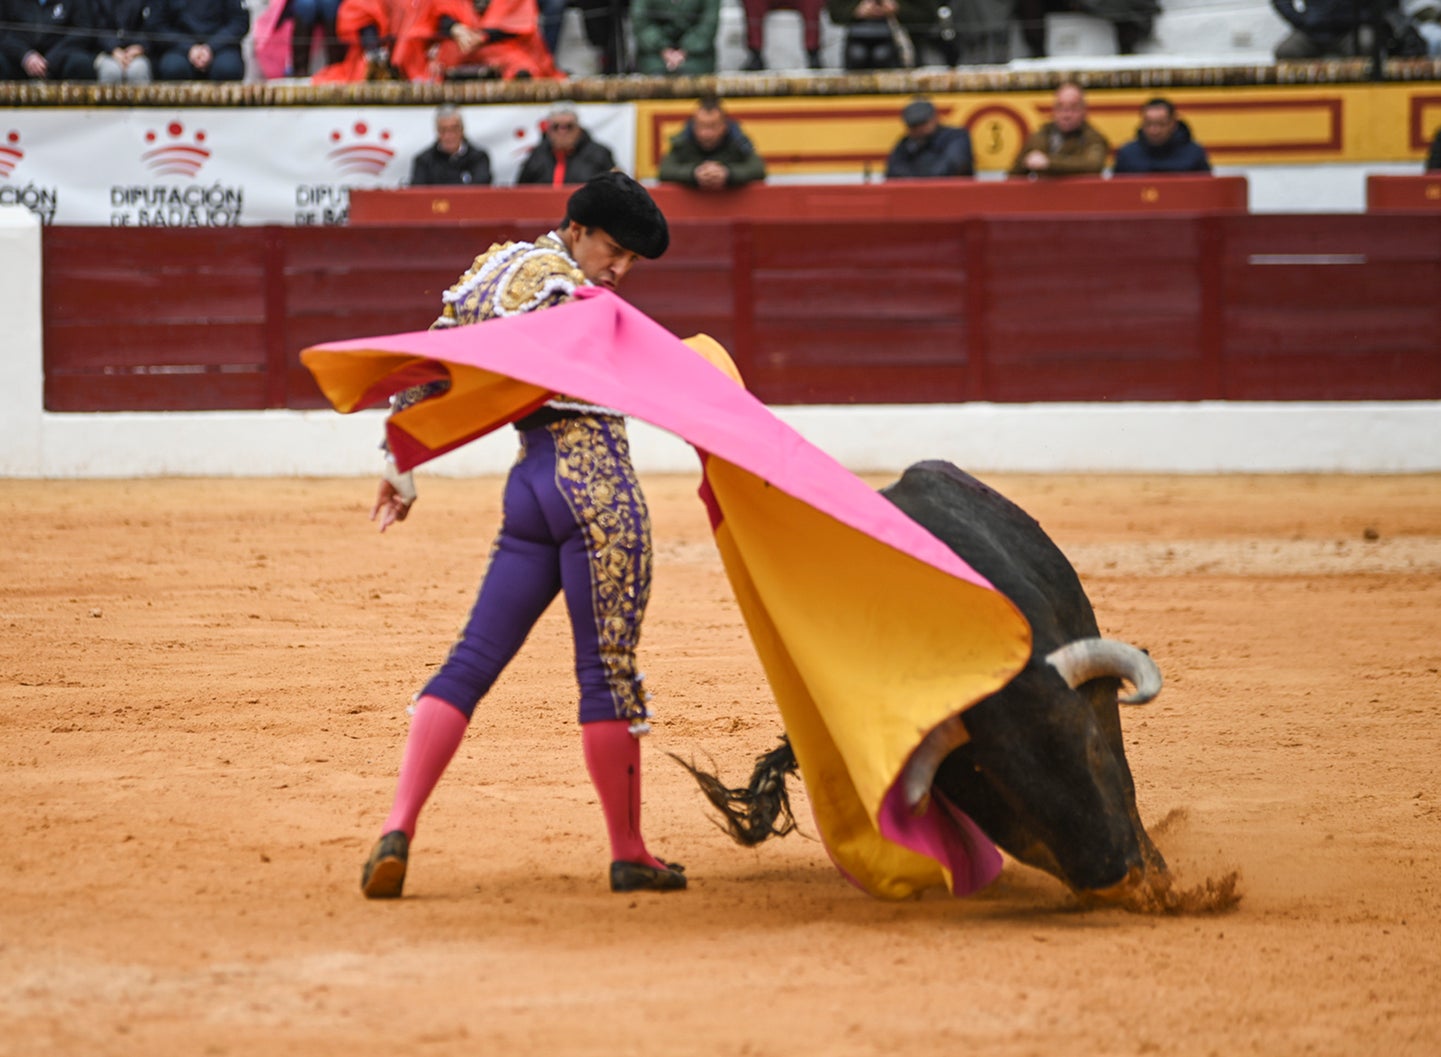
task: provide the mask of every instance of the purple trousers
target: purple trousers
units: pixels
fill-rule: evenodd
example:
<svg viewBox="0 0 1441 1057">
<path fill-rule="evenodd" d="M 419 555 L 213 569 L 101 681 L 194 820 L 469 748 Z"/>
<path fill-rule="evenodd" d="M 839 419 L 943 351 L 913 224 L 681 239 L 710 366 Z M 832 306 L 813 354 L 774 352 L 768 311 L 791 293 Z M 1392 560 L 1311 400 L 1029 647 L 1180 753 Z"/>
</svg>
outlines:
<svg viewBox="0 0 1441 1057">
<path fill-rule="evenodd" d="M 521 646 L 532 627 L 558 593 L 564 593 L 572 627 L 582 723 L 620 719 L 642 721 L 649 715 L 634 658 L 651 583 L 652 549 L 648 510 L 631 462 L 623 418 L 588 413 L 521 432 L 521 452 L 505 483 L 502 522 L 479 593 L 465 628 L 440 670 L 422 691 L 454 705 L 468 717 Z"/>
</svg>

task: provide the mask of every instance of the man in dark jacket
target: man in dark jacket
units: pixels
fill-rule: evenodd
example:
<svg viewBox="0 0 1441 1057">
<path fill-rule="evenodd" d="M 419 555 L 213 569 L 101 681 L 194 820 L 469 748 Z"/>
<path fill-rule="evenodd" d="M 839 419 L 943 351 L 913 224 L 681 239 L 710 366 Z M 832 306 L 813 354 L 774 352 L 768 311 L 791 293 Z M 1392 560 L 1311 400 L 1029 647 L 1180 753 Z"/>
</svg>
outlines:
<svg viewBox="0 0 1441 1057">
<path fill-rule="evenodd" d="M 1205 149 L 1194 141 L 1188 125 L 1176 117 L 1175 108 L 1167 99 L 1157 97 L 1145 103 L 1141 109 L 1141 125 L 1134 140 L 1124 145 L 1117 151 L 1113 171 L 1115 175 L 1167 173 L 1210 173 L 1211 166 Z"/>
<path fill-rule="evenodd" d="M 156 73 L 160 81 L 194 80 L 218 82 L 243 80 L 245 67 L 240 45 L 250 30 L 250 15 L 245 0 L 152 0 L 147 30 L 151 34 L 158 57 Z"/>
<path fill-rule="evenodd" d="M 944 64 L 954 66 L 959 58 L 959 44 L 954 34 L 942 34 L 940 22 L 941 0 L 827 0 L 826 9 L 831 22 L 845 31 L 842 53 L 842 66 L 847 70 L 906 68 L 929 64 L 934 58 L 926 52 L 934 52 Z"/>
<path fill-rule="evenodd" d="M 967 177 L 974 175 L 973 151 L 969 132 L 962 128 L 955 128 L 941 125 L 935 106 L 927 100 L 915 100 L 904 108 L 901 115 L 908 131 L 894 147 L 888 159 L 885 174 L 887 179 L 910 178 Z"/>
<path fill-rule="evenodd" d="M 1365 49 L 1358 39 L 1358 31 L 1363 23 L 1368 6 L 1353 0 L 1272 0 L 1273 9 L 1292 27 L 1292 32 L 1275 47 L 1274 54 L 1277 60 L 1306 59 L 1324 57 L 1349 57 L 1364 53 Z"/>
<path fill-rule="evenodd" d="M 1441 171 L 1441 128 L 1438 128 L 1432 141 L 1426 165 L 1426 171 Z"/>
<path fill-rule="evenodd" d="M 551 110 L 544 124 L 544 135 L 523 164 L 517 177 L 517 184 L 535 184 L 557 186 L 584 183 L 592 177 L 614 169 L 616 165 L 611 149 L 592 139 L 581 126 L 574 106 L 568 103 L 557 103 Z"/>
<path fill-rule="evenodd" d="M 700 100 L 697 110 L 683 130 L 671 139 L 670 150 L 661 161 L 658 174 L 661 181 L 679 183 L 711 192 L 764 180 L 766 173 L 764 162 L 737 123 L 730 119 L 716 97 L 708 96 Z"/>
<path fill-rule="evenodd" d="M 91 40 L 80 30 L 94 32 L 80 6 L 68 0 L 0 0 L 0 80 L 95 80 L 94 53 Z"/>
<path fill-rule="evenodd" d="M 149 0 L 89 0 L 94 24 L 99 34 L 90 44 L 96 51 L 94 64 L 99 82 L 103 84 L 149 84 L 153 78 L 151 55 L 154 50 L 146 35 Z"/>
<path fill-rule="evenodd" d="M 488 185 L 493 182 L 489 156 L 485 150 L 469 142 L 464 135 L 463 121 L 457 108 L 451 104 L 444 104 L 437 109 L 435 118 L 436 140 L 431 146 L 417 154 L 413 160 L 409 182 L 411 186 L 432 185 Z"/>
</svg>

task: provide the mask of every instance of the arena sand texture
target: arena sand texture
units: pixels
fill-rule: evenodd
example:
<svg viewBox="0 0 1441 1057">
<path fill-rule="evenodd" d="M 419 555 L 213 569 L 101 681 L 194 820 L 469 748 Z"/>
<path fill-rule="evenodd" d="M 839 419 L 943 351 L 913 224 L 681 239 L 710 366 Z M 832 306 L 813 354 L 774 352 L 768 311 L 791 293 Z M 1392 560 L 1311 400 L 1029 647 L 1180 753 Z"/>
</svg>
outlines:
<svg viewBox="0 0 1441 1057">
<path fill-rule="evenodd" d="M 1222 915 L 1168 917 L 1079 908 L 1058 882 L 1010 861 L 995 886 L 969 900 L 873 901 L 849 887 L 807 835 L 741 850 L 712 824 L 697 788 L 663 750 L 714 762 L 737 782 L 781 729 L 710 540 L 692 476 L 649 478 L 658 564 L 642 659 L 659 713 L 647 750 L 645 827 L 654 850 L 686 863 L 694 884 L 685 894 L 616 896 L 606 891 L 604 827 L 581 761 L 566 624 L 553 608 L 493 694 L 424 816 L 403 902 L 367 903 L 357 891 L 361 864 L 386 812 L 407 723 L 406 705 L 466 614 L 497 522 L 499 481 L 426 479 L 412 519 L 382 538 L 366 520 L 373 484 L 362 480 L 0 481 L 0 686 L 5 875 L 0 911 L 0 1054 L 13 1055 L 768 1055 L 1433 1055 L 1441 1051 L 1441 790 L 1437 790 L 1441 668 L 1441 477 L 989 478 L 1038 517 L 1080 569 L 1105 632 L 1150 648 L 1168 679 L 1158 700 L 1124 715 L 1142 814 L 1185 884 L 1240 870 L 1241 905 Z M 796 793 L 803 830 L 813 833 L 804 794 Z"/>
</svg>

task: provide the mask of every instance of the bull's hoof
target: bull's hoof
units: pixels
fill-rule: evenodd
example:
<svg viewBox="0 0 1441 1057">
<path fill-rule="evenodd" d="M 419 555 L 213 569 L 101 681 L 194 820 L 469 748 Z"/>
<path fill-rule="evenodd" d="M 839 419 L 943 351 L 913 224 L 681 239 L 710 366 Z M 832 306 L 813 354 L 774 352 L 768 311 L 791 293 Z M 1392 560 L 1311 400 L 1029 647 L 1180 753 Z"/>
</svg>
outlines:
<svg viewBox="0 0 1441 1057">
<path fill-rule="evenodd" d="M 1115 885 L 1103 888 L 1087 890 L 1082 893 L 1083 898 L 1089 902 L 1099 903 L 1109 905 L 1130 906 L 1143 886 L 1143 879 L 1146 875 L 1141 867 L 1133 866 L 1128 871 L 1125 877 Z M 1169 885 L 1169 878 L 1164 882 Z"/>
<path fill-rule="evenodd" d="M 1187 889 L 1176 888 L 1169 872 L 1133 868 L 1118 885 L 1082 893 L 1082 899 L 1092 903 L 1118 907 L 1137 913 L 1180 915 L 1221 913 L 1232 909 L 1240 902 L 1239 875 L 1233 871 L 1218 879 L 1208 879 L 1200 885 Z"/>
</svg>

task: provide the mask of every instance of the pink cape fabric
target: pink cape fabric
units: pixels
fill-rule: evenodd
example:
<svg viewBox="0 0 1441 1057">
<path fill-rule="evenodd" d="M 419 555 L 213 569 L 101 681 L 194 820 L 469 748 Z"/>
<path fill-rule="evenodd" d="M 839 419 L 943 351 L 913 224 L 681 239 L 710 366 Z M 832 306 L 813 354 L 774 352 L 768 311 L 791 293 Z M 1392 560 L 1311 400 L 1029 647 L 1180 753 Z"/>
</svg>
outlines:
<svg viewBox="0 0 1441 1057">
<path fill-rule="evenodd" d="M 355 410 L 421 380 L 454 376 L 453 405 L 447 421 L 443 397 L 414 406 L 387 419 L 388 440 L 402 470 L 412 467 L 525 414 L 556 393 L 620 411 L 679 435 L 698 449 L 708 477 L 702 489 L 738 599 L 781 706 L 828 850 L 841 871 L 873 895 L 898 898 L 939 882 L 964 895 L 989 883 L 1000 871 L 1001 855 L 966 816 L 936 797 L 910 804 L 901 793 L 901 771 L 927 735 L 964 709 L 1009 681 L 1030 655 L 1029 628 L 1017 610 L 951 550 L 866 484 L 773 415 L 760 401 L 665 329 L 607 290 L 583 289 L 576 301 L 538 312 L 462 327 L 329 343 L 304 351 L 303 360 L 339 411 Z M 941 699 L 910 717 L 876 705 L 910 672 L 884 672 L 888 664 L 923 668 L 933 650 L 918 641 L 916 658 L 906 662 L 884 636 L 953 587 L 956 601 L 932 622 L 935 643 L 960 636 L 978 644 L 957 663 L 948 654 L 938 678 L 948 680 L 955 663 L 968 668 L 938 693 L 936 673 L 920 672 L 915 688 L 900 687 L 900 701 Z M 790 583 L 790 570 L 811 558 L 793 537 L 819 527 L 816 555 L 844 554 L 844 559 Z M 831 633 L 825 614 L 853 598 L 868 623 Z M 927 584 L 893 599 L 865 578 L 889 577 L 892 561 L 906 584 Z M 468 407 L 504 405 L 503 413 L 459 414 L 467 397 L 494 383 L 505 391 Z M 794 597 L 812 589 L 838 592 L 807 611 L 807 599 Z M 970 626 L 952 615 L 958 608 L 972 611 Z M 916 564 L 930 581 L 905 579 Z"/>
</svg>

